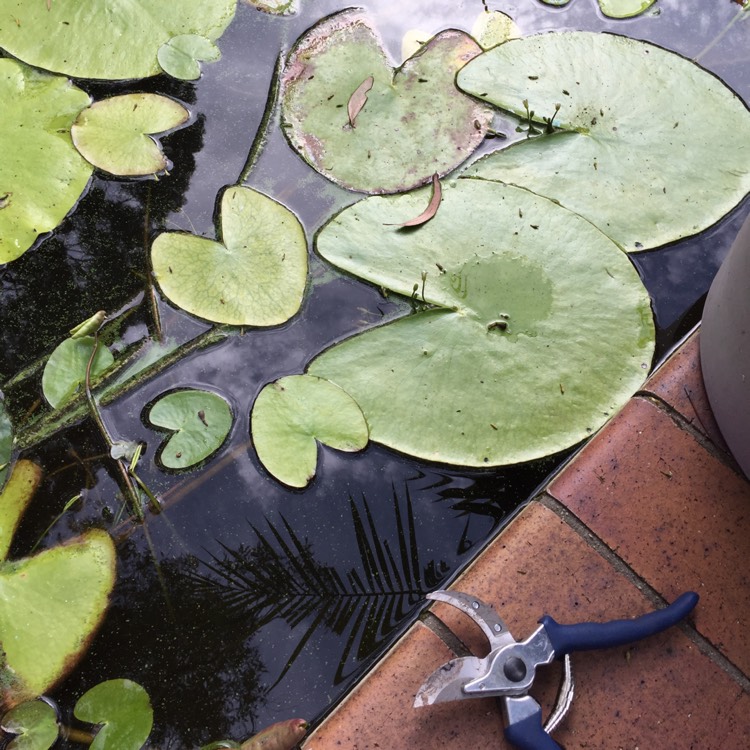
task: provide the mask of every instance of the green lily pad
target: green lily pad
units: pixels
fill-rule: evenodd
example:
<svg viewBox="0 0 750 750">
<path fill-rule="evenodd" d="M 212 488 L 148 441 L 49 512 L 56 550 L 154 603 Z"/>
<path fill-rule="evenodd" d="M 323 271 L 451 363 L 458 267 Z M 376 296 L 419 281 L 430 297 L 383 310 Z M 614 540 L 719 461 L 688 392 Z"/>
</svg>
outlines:
<svg viewBox="0 0 750 750">
<path fill-rule="evenodd" d="M 164 71 L 176 78 L 186 80 L 197 80 L 201 74 L 200 61 L 215 61 L 221 58 L 221 54 L 217 45 L 207 38 L 194 34 L 173 37 L 159 48 L 157 58 Z"/>
<path fill-rule="evenodd" d="M 109 173 L 120 176 L 134 176 L 154 174 L 168 169 L 168 161 L 158 144 L 149 134 L 160 134 L 183 125 L 189 118 L 189 112 L 179 103 L 165 96 L 144 93 L 116 96 L 96 102 L 81 112 L 71 129 L 72 139 L 79 152 L 93 165 Z"/>
<path fill-rule="evenodd" d="M 30 460 L 22 459 L 15 463 L 7 483 L 0 494 L 0 562 L 5 560 L 11 545 L 16 529 L 42 478 L 42 468 Z"/>
<path fill-rule="evenodd" d="M 70 127 L 80 111 L 91 103 L 88 95 L 72 85 L 67 79 L 38 72 L 14 60 L 0 58 L 0 99 L 3 103 L 3 113 L 0 119 L 0 141 L 3 145 L 3 155 L 0 161 L 0 263 L 7 263 L 22 255 L 35 241 L 38 236 L 55 228 L 75 204 L 87 186 L 93 169 L 72 146 Z"/>
<path fill-rule="evenodd" d="M 290 15 L 297 12 L 298 0 L 245 0 L 246 3 L 264 12 L 275 15 Z"/>
<path fill-rule="evenodd" d="M 433 173 L 446 174 L 466 159 L 481 143 L 491 119 L 491 109 L 455 89 L 455 72 L 482 50 L 470 36 L 457 30 L 443 31 L 420 48 L 419 52 L 395 70 L 389 63 L 381 43 L 363 11 L 349 10 L 325 18 L 299 39 L 288 58 L 282 81 L 282 126 L 291 144 L 314 169 L 347 189 L 375 193 L 400 192 L 429 181 Z M 374 80 L 365 104 L 352 127 L 347 114 L 349 99 L 369 77 Z"/>
<path fill-rule="evenodd" d="M 221 241 L 215 241 L 182 232 L 161 233 L 152 244 L 152 268 L 163 293 L 175 304 L 193 314 L 214 322 L 238 325 L 271 326 L 285 322 L 300 309 L 307 278 L 307 244 L 301 224 L 291 211 L 262 193 L 246 187 L 234 186 L 225 190 L 221 202 Z"/>
<path fill-rule="evenodd" d="M 101 726 L 91 746 L 91 750 L 140 750 L 148 738 L 153 725 L 153 711 L 148 694 L 142 686 L 128 679 L 113 679 L 101 683 L 90 689 L 78 700 L 74 709 L 74 714 L 79 720 Z"/>
<path fill-rule="evenodd" d="M 170 0 L 53 0 L 49 2 L 28 2 L 24 0 L 0 0 L 0 46 L 16 57 L 34 66 L 76 77 L 113 80 L 142 78 L 162 73 L 162 68 L 157 58 L 160 48 L 174 38 L 186 35 L 199 35 L 211 41 L 218 39 L 234 17 L 237 0 L 183 0 L 177 3 Z"/>
<path fill-rule="evenodd" d="M 0 727 L 3 731 L 17 736 L 7 746 L 7 750 L 48 750 L 56 743 L 59 733 L 59 727 L 55 709 L 49 704 L 41 700 L 31 700 L 17 705 L 4 715 Z"/>
<path fill-rule="evenodd" d="M 284 377 L 265 386 L 257 397 L 252 411 L 251 434 L 258 457 L 268 471 L 283 483 L 293 487 L 305 487 L 311 480 L 316 472 L 318 450 L 317 441 L 342 451 L 359 451 L 368 443 L 368 427 L 362 412 L 356 402 L 341 388 L 323 379 L 306 375 Z"/>
<path fill-rule="evenodd" d="M 604 15 L 611 18 L 627 18 L 639 15 L 654 4 L 657 0 L 598 0 L 599 6 Z M 568 4 L 571 0 L 541 0 L 546 4 L 556 6 L 563 6 Z"/>
<path fill-rule="evenodd" d="M 88 647 L 94 632 L 102 620 L 115 579 L 115 551 L 113 542 L 105 532 L 97 529 L 85 532 L 77 541 L 46 550 L 30 558 L 4 563 L 0 567 L 0 638 L 5 659 L 0 671 L 0 684 L 4 701 L 16 702 L 32 698 L 48 690 L 71 669 Z"/>
<path fill-rule="evenodd" d="M 479 15 L 472 28 L 472 35 L 485 51 L 512 38 L 520 37 L 520 30 L 511 17 L 500 11 L 485 11 Z"/>
<path fill-rule="evenodd" d="M 720 219 L 750 191 L 750 114 L 742 100 L 714 76 L 688 60 L 654 45 L 620 36 L 582 32 L 562 32 L 511 40 L 481 55 L 458 73 L 458 86 L 524 118 L 524 99 L 539 118 L 554 115 L 556 104 L 562 105 L 553 122 L 562 131 L 549 135 L 526 139 L 477 161 L 465 174 L 518 185 L 553 199 L 590 220 L 629 252 L 652 248 L 698 233 Z"/>
<path fill-rule="evenodd" d="M 318 233 L 317 252 L 340 268 L 408 297 L 420 311 L 345 340 L 314 358 L 308 372 L 336 383 L 356 400 L 368 421 L 371 439 L 402 452 L 432 461 L 475 467 L 511 464 L 542 457 L 572 446 L 596 430 L 631 397 L 646 377 L 654 349 L 654 328 L 648 294 L 627 255 L 588 221 L 552 202 L 521 189 L 488 181 L 463 179 L 444 187 L 442 204 L 434 219 L 415 230 L 400 230 L 385 225 L 411 215 L 425 202 L 426 190 L 401 196 L 368 198 L 341 212 Z"/>
<path fill-rule="evenodd" d="M 44 396 L 53 408 L 57 408 L 70 398 L 84 382 L 87 367 L 95 342 L 93 336 L 86 336 L 79 338 L 67 338 L 51 354 L 45 366 L 42 377 L 42 388 Z M 114 363 L 114 357 L 107 347 L 99 344 L 91 369 L 90 375 L 92 380 L 105 371 Z"/>
<path fill-rule="evenodd" d="M 148 413 L 148 419 L 153 426 L 175 432 L 159 449 L 159 459 L 164 466 L 171 469 L 185 469 L 201 462 L 218 450 L 224 442 L 232 426 L 232 414 L 228 403 L 220 396 L 212 392 L 201 390 L 178 390 L 163 396 L 152 405 Z"/>
</svg>

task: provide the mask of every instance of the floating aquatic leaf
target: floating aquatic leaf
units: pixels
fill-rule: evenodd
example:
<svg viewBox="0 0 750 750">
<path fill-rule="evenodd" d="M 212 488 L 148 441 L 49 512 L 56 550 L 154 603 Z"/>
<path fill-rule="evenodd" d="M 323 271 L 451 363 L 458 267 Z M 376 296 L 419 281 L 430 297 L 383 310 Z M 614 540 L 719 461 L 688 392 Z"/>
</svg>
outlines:
<svg viewBox="0 0 750 750">
<path fill-rule="evenodd" d="M 211 240 L 180 232 L 170 232 L 159 235 L 152 245 L 152 264 L 156 278 L 163 292 L 172 302 L 193 314 L 215 322 L 239 325 L 270 326 L 285 322 L 297 312 L 301 304 L 307 277 L 307 244 L 301 224 L 291 211 L 260 192 L 234 185 L 224 192 L 221 202 L 221 241 Z"/>
<path fill-rule="evenodd" d="M 322 379 L 305 375 L 284 377 L 265 386 L 258 396 L 253 407 L 251 421 L 251 434 L 258 457 L 268 471 L 279 480 L 292 487 L 305 487 L 316 472 L 318 450 L 317 441 L 342 451 L 358 451 L 366 446 L 368 439 L 368 427 L 360 408 L 348 394 L 336 385 Z"/>
<path fill-rule="evenodd" d="M 159 49 L 175 37 L 198 34 L 212 42 L 219 38 L 234 16 L 236 0 L 100 0 L 54 0 L 48 9 L 43 2 L 20 2 L 16 0 L 0 0 L 0 46 L 16 57 L 34 66 L 76 77 L 115 80 L 147 77 L 163 72 L 157 57 Z"/>
<path fill-rule="evenodd" d="M 601 11 L 606 16 L 613 18 L 627 18 L 636 16 L 642 13 L 654 4 L 657 0 L 598 0 Z"/>
<path fill-rule="evenodd" d="M 103 531 L 94 529 L 86 532 L 75 541 L 43 551 L 33 557 L 4 563 L 0 567 L 0 635 L 5 659 L 0 671 L 2 698 L 5 702 L 18 702 L 43 694 L 69 671 L 88 647 L 94 632 L 102 620 L 115 579 L 115 549 L 110 537 Z"/>
<path fill-rule="evenodd" d="M 412 219 L 399 224 L 385 224 L 388 226 L 394 226 L 406 228 L 411 227 L 418 226 L 425 223 L 435 216 L 440 204 L 442 195 L 442 190 L 439 179 L 437 175 L 433 175 L 432 182 L 432 194 L 427 208 L 418 216 Z"/>
<path fill-rule="evenodd" d="M 4 487 L 8 475 L 8 471 L 12 455 L 13 445 L 13 427 L 5 406 L 4 402 L 0 397 L 0 491 Z"/>
<path fill-rule="evenodd" d="M 4 715 L 0 727 L 3 731 L 16 736 L 7 746 L 7 750 L 48 750 L 56 743 L 59 733 L 59 727 L 55 709 L 48 703 L 42 700 L 31 700 L 17 705 Z"/>
<path fill-rule="evenodd" d="M 372 88 L 374 81 L 373 76 L 368 76 L 357 88 L 353 93 L 350 98 L 347 106 L 350 126 L 355 128 L 356 118 L 362 109 L 367 101 L 367 94 Z"/>
<path fill-rule="evenodd" d="M 297 0 L 245 0 L 246 3 L 264 12 L 276 15 L 290 15 L 296 12 L 298 4 Z"/>
<path fill-rule="evenodd" d="M 162 133 L 177 128 L 189 119 L 189 113 L 181 104 L 165 96 L 145 93 L 137 93 L 111 97 L 97 102 L 81 112 L 71 129 L 72 140 L 79 152 L 93 165 L 112 174 L 120 176 L 136 176 L 153 174 L 167 169 L 168 162 L 160 146 L 149 134 Z"/>
<path fill-rule="evenodd" d="M 84 381 L 87 367 L 96 341 L 91 335 L 80 338 L 67 338 L 51 354 L 44 368 L 42 379 L 42 389 L 45 397 L 52 407 L 57 408 L 71 397 Z M 103 373 L 114 363 L 114 357 L 106 346 L 99 344 L 91 367 L 91 380 Z"/>
<path fill-rule="evenodd" d="M 481 13 L 472 28 L 472 35 L 484 50 L 488 49 L 506 41 L 520 36 L 520 30 L 511 17 L 500 11 L 491 11 Z"/>
<path fill-rule="evenodd" d="M 319 172 L 345 187 L 359 191 L 379 193 L 405 191 L 428 181 L 433 173 L 445 174 L 465 160 L 482 141 L 491 117 L 491 110 L 455 89 L 455 72 L 482 50 L 472 38 L 459 30 L 444 31 L 426 43 L 415 56 L 394 70 L 389 64 L 381 43 L 370 26 L 367 16 L 359 10 L 348 10 L 326 18 L 307 32 L 297 43 L 288 58 L 282 81 L 282 124 L 293 147 Z M 371 77 L 373 81 L 365 107 L 358 115 L 355 127 L 351 127 L 347 114 L 348 99 Z"/>
<path fill-rule="evenodd" d="M 341 212 L 317 236 L 317 252 L 341 268 L 402 295 L 410 295 L 418 283 L 420 311 L 341 342 L 312 360 L 307 371 L 336 383 L 354 398 L 367 418 L 371 439 L 403 452 L 429 460 L 468 466 L 493 466 L 527 461 L 570 447 L 597 429 L 628 400 L 645 379 L 653 352 L 654 332 L 649 296 L 627 256 L 613 242 L 580 216 L 528 191 L 487 181 L 466 179 L 444 188 L 440 212 L 415 233 L 383 226 L 395 214 L 410 215 L 424 199 L 425 190 L 400 196 L 368 198 Z"/>
<path fill-rule="evenodd" d="M 458 86 L 522 117 L 526 117 L 525 99 L 537 118 L 554 115 L 556 104 L 562 104 L 554 124 L 562 130 L 551 135 L 527 139 L 477 161 L 465 174 L 518 185 L 551 198 L 587 218 L 628 251 L 646 250 L 696 233 L 718 221 L 750 191 L 750 113 L 742 101 L 716 77 L 676 54 L 644 42 L 608 34 L 563 31 L 509 41 L 483 54 L 458 73 Z"/>
<path fill-rule="evenodd" d="M 212 62 L 220 59 L 221 54 L 217 45 L 212 41 L 202 36 L 194 34 L 174 36 L 159 48 L 157 59 L 164 71 L 176 78 L 186 80 L 197 80 L 201 74 L 200 61 Z"/>
<path fill-rule="evenodd" d="M 69 331 L 70 337 L 74 339 L 92 335 L 99 331 L 106 318 L 106 311 L 100 310 L 89 318 L 75 326 Z"/>
<path fill-rule="evenodd" d="M 101 726 L 91 746 L 91 750 L 140 750 L 148 738 L 153 724 L 153 712 L 148 694 L 142 686 L 128 679 L 113 679 L 101 683 L 90 689 L 78 700 L 74 709 L 74 714 L 79 720 Z"/>
<path fill-rule="evenodd" d="M 6 263 L 22 255 L 34 242 L 38 236 L 56 227 L 74 205 L 87 186 L 93 169 L 74 148 L 70 136 L 70 128 L 78 113 L 90 103 L 88 95 L 72 85 L 67 79 L 38 72 L 14 60 L 0 58 L 0 99 L 3 109 L 0 119 L 0 142 L 4 151 L 0 163 L 0 263 Z"/>
<path fill-rule="evenodd" d="M 6 559 L 16 529 L 41 480 L 42 474 L 41 467 L 29 460 L 21 459 L 14 465 L 10 476 L 0 495 L 0 563 Z"/>
<path fill-rule="evenodd" d="M 171 469 L 185 469 L 201 462 L 219 449 L 227 437 L 232 425 L 232 414 L 229 405 L 220 395 L 204 390 L 178 390 L 161 397 L 151 407 L 148 413 L 148 419 L 152 425 L 175 433 L 160 447 L 159 458 L 164 466 Z"/>
<path fill-rule="evenodd" d="M 304 719 L 292 719 L 278 722 L 266 728 L 256 735 L 242 743 L 241 750 L 294 750 L 307 732 L 308 724 Z"/>
</svg>

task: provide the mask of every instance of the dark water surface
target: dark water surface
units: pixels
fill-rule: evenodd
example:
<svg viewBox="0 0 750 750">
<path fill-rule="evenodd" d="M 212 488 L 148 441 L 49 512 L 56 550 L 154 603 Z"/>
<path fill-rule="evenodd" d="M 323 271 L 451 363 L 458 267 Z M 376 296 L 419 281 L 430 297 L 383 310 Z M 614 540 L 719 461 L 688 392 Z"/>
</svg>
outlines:
<svg viewBox="0 0 750 750">
<path fill-rule="evenodd" d="M 186 748 L 224 737 L 242 738 L 272 722 L 299 715 L 315 721 L 334 704 L 417 613 L 426 591 L 444 584 L 495 534 L 503 522 L 566 457 L 558 456 L 501 470 L 467 471 L 427 464 L 374 445 L 354 456 L 322 449 L 317 477 L 306 491 L 289 491 L 264 473 L 249 443 L 249 411 L 262 385 L 283 375 L 302 372 L 309 359 L 333 341 L 403 311 L 404 305 L 311 259 L 312 280 L 301 313 L 279 329 L 252 330 L 194 354 L 104 410 L 113 433 L 148 444 L 140 473 L 168 508 L 144 527 L 129 524 L 122 513 L 119 488 L 93 425 L 86 421 L 25 452 L 45 468 L 46 480 L 14 543 L 13 556 L 25 555 L 72 495 L 82 492 L 82 500 L 56 523 L 42 545 L 51 545 L 95 524 L 112 530 L 119 540 L 118 581 L 111 610 L 89 654 L 53 696 L 68 715 L 78 695 L 102 680 L 125 676 L 144 685 L 155 706 L 154 747 Z M 174 166 L 168 179 L 123 181 L 96 176 L 77 208 L 51 236 L 0 272 L 0 372 L 5 380 L 55 347 L 73 325 L 102 307 L 110 313 L 132 309 L 120 341 L 135 342 L 152 332 L 153 324 L 143 293 L 149 243 L 161 231 L 180 228 L 213 237 L 216 196 L 224 186 L 237 182 L 260 122 L 276 57 L 320 17 L 348 6 L 333 0 L 302 0 L 299 15 L 274 18 L 240 3 L 236 19 L 219 42 L 223 56 L 193 85 L 163 77 L 125 84 L 78 83 L 95 97 L 145 89 L 175 96 L 192 110 L 194 123 L 163 141 Z M 602 18 L 594 0 L 577 0 L 560 10 L 529 0 L 486 3 L 513 16 L 524 34 L 553 28 L 608 30 L 651 41 L 692 58 L 702 53 L 738 11 L 730 0 L 665 0 L 641 18 L 621 22 Z M 703 297 L 748 210 L 747 201 L 718 225 L 691 239 L 633 258 L 653 298 L 660 357 L 698 320 Z M 224 449 L 201 470 L 183 474 L 165 473 L 153 461 L 161 437 L 144 425 L 143 409 L 165 390 L 187 386 L 208 387 L 230 399 L 236 420 Z M 292 151 L 275 126 L 247 183 L 286 204 L 300 216 L 310 237 L 334 211 L 358 198 L 315 174 Z M 470 30 L 483 5 L 479 0 L 372 0 L 366 3 L 395 60 L 405 31 L 416 27 L 430 34 L 450 26 Z M 699 59 L 747 101 L 750 97 L 750 22 L 739 22 Z M 159 301 L 166 337 L 182 343 L 209 327 Z M 38 408 L 39 375 L 6 395 L 16 415 Z"/>
</svg>

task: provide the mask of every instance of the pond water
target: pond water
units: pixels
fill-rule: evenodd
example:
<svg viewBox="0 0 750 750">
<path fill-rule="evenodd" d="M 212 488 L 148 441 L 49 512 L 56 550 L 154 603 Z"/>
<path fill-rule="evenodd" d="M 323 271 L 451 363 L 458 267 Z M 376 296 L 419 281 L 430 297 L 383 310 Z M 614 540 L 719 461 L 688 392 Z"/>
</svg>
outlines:
<svg viewBox="0 0 750 750">
<path fill-rule="evenodd" d="M 116 476 L 94 425 L 85 420 L 40 442 L 22 434 L 23 456 L 44 466 L 45 480 L 15 539 L 10 556 L 24 556 L 52 523 L 41 544 L 48 547 L 94 525 L 109 529 L 118 541 L 118 580 L 107 620 L 77 670 L 51 694 L 68 718 L 78 695 L 102 680 L 126 676 L 147 688 L 155 708 L 154 748 L 185 748 L 225 737 L 241 739 L 268 724 L 294 715 L 319 720 L 417 615 L 427 591 L 446 585 L 571 452 L 500 470 L 462 470 L 414 460 L 373 443 L 362 453 L 348 454 L 322 449 L 316 479 L 304 491 L 286 488 L 265 473 L 249 443 L 249 410 L 264 383 L 302 371 L 311 358 L 332 342 L 408 310 L 408 304 L 311 259 L 311 282 L 300 314 L 279 328 L 247 330 L 192 354 L 103 409 L 112 433 L 147 444 L 138 473 L 166 507 L 142 525 L 127 520 Z M 194 122 L 163 140 L 174 169 L 164 180 L 118 180 L 97 175 L 74 212 L 50 235 L 20 259 L 0 269 L 0 365 L 8 407 L 18 422 L 27 421 L 40 409 L 40 359 L 67 335 L 67 330 L 99 309 L 127 312 L 117 340 L 121 348 L 156 334 L 146 281 L 149 243 L 159 232 L 177 228 L 213 237 L 217 194 L 238 179 L 263 117 L 276 57 L 319 18 L 348 6 L 336 0 L 302 0 L 298 14 L 277 18 L 240 2 L 237 16 L 219 42 L 223 54 L 194 85 L 163 76 L 133 83 L 76 82 L 95 98 L 131 91 L 154 91 L 174 97 L 189 106 Z M 602 29 L 650 41 L 698 60 L 746 100 L 750 100 L 750 23 L 738 22 L 714 46 L 710 45 L 737 13 L 737 3 L 696 0 L 661 0 L 645 15 L 621 22 L 603 18 L 594 0 L 574 0 L 564 9 L 534 1 L 370 0 L 366 5 L 393 58 L 399 60 L 402 36 L 413 27 L 431 34 L 445 28 L 470 29 L 484 6 L 510 14 L 525 35 L 549 29 Z M 651 296 L 657 325 L 657 361 L 699 319 L 703 296 L 749 209 L 747 200 L 717 225 L 693 238 L 632 257 Z M 236 419 L 226 445 L 202 469 L 187 473 L 164 472 L 154 459 L 161 436 L 145 425 L 144 410 L 160 393 L 189 385 L 218 391 L 230 401 Z M 357 198 L 314 172 L 290 148 L 275 122 L 247 182 L 295 211 L 310 237 L 333 213 Z M 164 338 L 180 345 L 208 331 L 210 327 L 156 297 Z M 60 516 L 64 503 L 79 492 L 82 499 Z M 481 152 L 497 147 L 488 140 Z"/>
</svg>

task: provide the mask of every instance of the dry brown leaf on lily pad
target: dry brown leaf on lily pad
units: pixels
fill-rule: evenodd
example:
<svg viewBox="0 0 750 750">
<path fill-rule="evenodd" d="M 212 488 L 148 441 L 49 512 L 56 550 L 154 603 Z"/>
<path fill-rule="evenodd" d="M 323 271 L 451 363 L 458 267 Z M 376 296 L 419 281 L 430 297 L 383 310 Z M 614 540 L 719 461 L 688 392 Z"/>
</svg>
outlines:
<svg viewBox="0 0 750 750">
<path fill-rule="evenodd" d="M 296 718 L 275 723 L 241 744 L 240 750 L 293 750 L 306 734 L 308 723 L 304 719 Z"/>
<path fill-rule="evenodd" d="M 367 101 L 367 93 L 371 90 L 374 83 L 374 76 L 368 76 L 357 88 L 350 97 L 347 107 L 350 126 L 354 129 L 357 116 L 361 111 Z"/>
<path fill-rule="evenodd" d="M 438 174 L 433 174 L 432 179 L 432 195 L 429 203 L 426 209 L 415 218 L 399 224 L 384 224 L 387 226 L 395 226 L 401 228 L 406 228 L 419 226 L 425 223 L 435 216 L 440 205 L 442 197 L 442 190 L 439 179 Z"/>
</svg>

